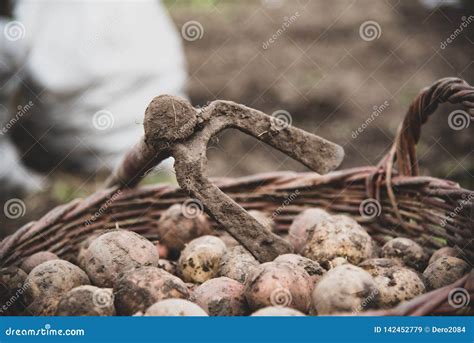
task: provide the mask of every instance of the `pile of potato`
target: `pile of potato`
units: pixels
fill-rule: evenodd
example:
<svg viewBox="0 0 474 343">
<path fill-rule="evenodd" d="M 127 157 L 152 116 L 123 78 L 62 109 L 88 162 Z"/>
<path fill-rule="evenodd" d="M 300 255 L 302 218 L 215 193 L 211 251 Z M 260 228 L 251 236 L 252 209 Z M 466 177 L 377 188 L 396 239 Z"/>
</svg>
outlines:
<svg viewBox="0 0 474 343">
<path fill-rule="evenodd" d="M 370 309 L 383 309 L 390 308 L 430 290 L 442 287 L 455 281 L 470 271 L 470 265 L 458 256 L 456 249 L 442 248 L 429 257 L 420 245 L 408 238 L 394 238 L 380 248 L 360 224 L 348 216 L 330 214 L 320 209 L 308 209 L 298 215 L 289 229 L 287 238 L 294 246 L 295 254 L 280 255 L 274 261 L 261 264 L 245 249 L 226 233 L 214 231 L 204 215 L 191 218 L 183 216 L 176 205 L 166 211 L 158 223 L 158 231 L 162 240 L 156 244 L 133 232 L 117 229 L 91 237 L 83 242 L 74 263 L 63 260 L 50 252 L 39 252 L 25 259 L 20 266 L 2 269 L 0 273 L 1 302 L 10 306 L 3 306 L 2 314 L 94 316 L 125 315 L 130 316 L 288 316 L 354 314 Z M 271 220 L 255 210 L 252 214 L 268 228 L 272 229 Z"/>
</svg>

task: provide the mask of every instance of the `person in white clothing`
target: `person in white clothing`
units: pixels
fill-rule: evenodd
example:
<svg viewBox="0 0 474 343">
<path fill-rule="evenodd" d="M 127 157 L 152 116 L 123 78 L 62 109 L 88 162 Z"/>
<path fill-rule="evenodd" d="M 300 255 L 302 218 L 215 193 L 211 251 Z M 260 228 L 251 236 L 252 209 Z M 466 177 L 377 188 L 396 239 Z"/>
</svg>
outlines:
<svg viewBox="0 0 474 343">
<path fill-rule="evenodd" d="M 59 169 L 80 173 L 95 173 L 112 169 L 120 160 L 127 149 L 131 147 L 143 133 L 143 114 L 147 105 L 154 96 L 164 93 L 183 96 L 186 76 L 186 66 L 180 37 L 163 5 L 157 0 L 116 0 L 18 0 L 13 2 L 10 17 L 0 17 L 0 191 L 2 195 L 38 190 L 50 172 Z"/>
</svg>

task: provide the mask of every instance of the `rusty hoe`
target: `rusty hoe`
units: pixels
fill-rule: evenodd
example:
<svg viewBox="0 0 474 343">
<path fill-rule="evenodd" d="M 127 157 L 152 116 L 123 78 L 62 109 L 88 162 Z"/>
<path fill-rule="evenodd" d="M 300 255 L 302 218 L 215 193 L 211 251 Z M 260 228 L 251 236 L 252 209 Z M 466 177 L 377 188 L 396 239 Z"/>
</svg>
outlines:
<svg viewBox="0 0 474 343">
<path fill-rule="evenodd" d="M 272 147 L 281 151 L 316 172 L 323 174 L 335 169 L 342 161 L 344 154 L 342 147 L 315 135 L 294 127 L 281 125 L 276 118 L 254 109 L 229 101 L 218 100 L 201 109 L 196 109 L 185 99 L 167 95 L 155 97 L 146 110 L 144 122 L 145 135 L 127 154 L 123 160 L 106 182 L 106 186 L 134 187 L 147 172 L 168 157 L 174 157 L 177 180 L 181 188 L 202 203 L 207 214 L 220 224 L 261 262 L 271 261 L 278 255 L 291 252 L 292 248 L 289 243 L 268 230 L 208 179 L 206 150 L 210 139 L 223 130 L 230 128 L 237 129 L 262 141 Z"/>
</svg>

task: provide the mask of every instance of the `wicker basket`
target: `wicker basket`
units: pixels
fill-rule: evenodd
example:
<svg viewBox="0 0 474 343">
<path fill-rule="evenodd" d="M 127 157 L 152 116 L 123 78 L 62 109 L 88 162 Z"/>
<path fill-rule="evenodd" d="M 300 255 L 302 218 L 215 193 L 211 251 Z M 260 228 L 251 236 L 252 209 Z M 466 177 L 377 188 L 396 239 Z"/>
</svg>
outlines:
<svg viewBox="0 0 474 343">
<path fill-rule="evenodd" d="M 379 165 L 338 171 L 327 174 L 281 172 L 263 174 L 234 179 L 219 179 L 214 181 L 220 188 L 245 208 L 261 210 L 271 215 L 275 222 L 277 232 L 284 234 L 296 215 L 306 208 L 317 207 L 324 208 L 333 213 L 345 213 L 351 215 L 364 226 L 374 239 L 382 243 L 388 238 L 397 236 L 413 238 L 429 252 L 446 245 L 457 248 L 464 259 L 472 264 L 474 260 L 473 227 L 474 192 L 461 188 L 454 182 L 428 177 L 419 176 L 415 147 L 420 137 L 421 128 L 440 103 L 447 102 L 463 105 L 467 115 L 474 115 L 474 88 L 461 79 L 447 78 L 438 81 L 420 93 L 410 107 L 406 116 L 398 131 L 392 148 Z M 85 199 L 78 199 L 54 209 L 37 221 L 26 225 L 0 243 L 0 262 L 2 266 L 18 265 L 25 257 L 42 250 L 48 250 L 66 259 L 73 260 L 77 254 L 79 243 L 91 234 L 115 228 L 117 224 L 122 228 L 132 230 L 152 240 L 158 240 L 156 233 L 156 224 L 162 212 L 172 205 L 184 202 L 188 197 L 179 188 L 167 185 L 154 185 L 130 189 L 120 190 L 116 188 L 102 190 Z M 454 293 L 460 289 L 474 300 L 474 272 L 448 286 L 420 296 L 393 309 L 362 314 L 384 315 L 473 314 L 470 304 L 461 308 L 453 304 Z M 362 203 L 376 205 L 365 214 Z M 398 172 L 393 168 L 396 160 Z"/>
</svg>

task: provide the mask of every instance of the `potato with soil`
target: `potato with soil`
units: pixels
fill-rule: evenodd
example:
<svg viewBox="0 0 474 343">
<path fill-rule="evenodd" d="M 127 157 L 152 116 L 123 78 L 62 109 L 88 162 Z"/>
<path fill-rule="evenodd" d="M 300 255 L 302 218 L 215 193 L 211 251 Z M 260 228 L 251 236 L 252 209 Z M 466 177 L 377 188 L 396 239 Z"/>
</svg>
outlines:
<svg viewBox="0 0 474 343">
<path fill-rule="evenodd" d="M 136 233 L 124 230 L 114 230 L 101 235 L 91 243 L 85 253 L 85 269 L 91 280 L 94 285 L 103 288 L 110 288 L 114 286 L 115 282 L 119 279 L 126 273 L 136 268 L 144 266 L 157 266 L 159 261 L 159 256 L 155 246 L 149 241 Z"/>
<path fill-rule="evenodd" d="M 47 261 L 60 259 L 59 258 L 56 254 L 48 251 L 40 251 L 24 259 L 20 266 L 20 268 L 28 274 L 37 266 Z"/>
<path fill-rule="evenodd" d="M 87 249 L 88 249 L 91 243 L 101 235 L 100 233 L 95 233 L 93 234 L 89 234 L 85 240 L 81 241 L 78 245 L 78 251 L 77 256 L 75 260 L 76 263 L 81 269 L 86 270 L 86 259 L 85 261 L 86 255 Z"/>
<path fill-rule="evenodd" d="M 230 278 L 242 283 L 244 283 L 246 279 L 249 274 L 259 263 L 244 247 L 239 245 L 229 249 L 225 253 L 221 258 L 219 266 L 218 275 Z"/>
<path fill-rule="evenodd" d="M 361 268 L 349 264 L 339 266 L 328 271 L 319 282 L 314 289 L 312 295 L 313 305 L 318 315 L 328 315 L 338 313 L 349 312 L 356 313 L 375 307 L 380 293 L 374 280 L 370 274 Z"/>
<path fill-rule="evenodd" d="M 266 307 L 258 310 L 252 314 L 250 315 L 253 316 L 305 316 L 305 314 L 297 310 L 291 308 L 278 306 L 269 306 L 271 307 Z"/>
<path fill-rule="evenodd" d="M 435 251 L 430 258 L 428 264 L 429 265 L 436 261 L 438 259 L 442 257 L 449 257 L 447 256 L 455 257 L 459 257 L 459 252 L 455 249 L 451 247 L 444 247 Z"/>
<path fill-rule="evenodd" d="M 26 282 L 28 285 L 25 292 L 25 297 L 29 305 L 28 310 L 35 315 L 54 315 L 58 304 L 62 296 L 73 288 L 83 285 L 91 284 L 86 273 L 78 267 L 71 263 L 63 260 L 52 260 L 43 263 L 33 269 L 27 277 Z"/>
<path fill-rule="evenodd" d="M 202 308 L 195 304 L 187 300 L 181 299 L 165 299 L 154 304 L 146 310 L 144 316 L 209 316 Z"/>
<path fill-rule="evenodd" d="M 111 288 L 106 289 L 88 285 L 84 285 L 75 288 L 63 295 L 58 305 L 55 315 L 58 316 L 111 316 L 115 315 L 114 300 L 113 292 Z"/>
<path fill-rule="evenodd" d="M 184 249 L 181 253 L 178 263 L 179 272 L 185 282 L 202 283 L 216 276 L 218 272 L 220 260 L 226 251 L 226 247 L 223 241 L 217 237 L 213 236 L 203 236 L 191 241 Z"/>
<path fill-rule="evenodd" d="M 158 301 L 170 298 L 179 298 L 186 299 L 190 296 L 188 289 L 183 281 L 177 277 L 169 273 L 162 269 L 155 267 L 140 267 L 127 273 L 120 279 L 116 283 L 114 287 L 115 305 L 116 311 L 118 315 L 132 315 L 140 311 L 144 311 L 149 307 Z"/>
<path fill-rule="evenodd" d="M 471 269 L 470 265 L 463 260 L 456 257 L 448 256 L 446 257 L 442 257 L 436 260 L 427 267 L 423 273 L 423 278 L 424 276 L 427 288 L 431 290 L 443 287 L 448 285 L 456 281 L 468 273 Z"/>
<path fill-rule="evenodd" d="M 310 235 L 303 251 L 304 256 L 318 262 L 325 268 L 329 268 L 329 262 L 337 257 L 345 257 L 349 263 L 357 264 L 366 259 L 373 257 L 373 243 L 371 238 L 365 230 L 352 218 L 342 215 L 337 215 L 322 220 L 314 226 L 314 230 Z"/>
<path fill-rule="evenodd" d="M 220 277 L 218 278 L 211 279 L 198 286 L 192 293 L 190 300 L 197 304 L 207 312 L 211 316 L 243 316 L 248 314 L 249 310 L 244 294 L 244 286 L 238 281 L 225 277 Z"/>
<path fill-rule="evenodd" d="M 342 265 L 349 264 L 350 264 L 347 260 L 346 258 L 342 257 L 337 257 L 328 262 L 329 269 L 332 269 Z"/>
<path fill-rule="evenodd" d="M 418 271 L 423 271 L 427 264 L 428 260 L 428 256 L 423 249 L 419 244 L 412 240 L 407 238 L 400 237 L 391 240 L 386 243 L 382 248 L 382 257 L 387 258 L 396 258 L 401 260 L 405 265 Z"/>
<path fill-rule="evenodd" d="M 280 306 L 293 308 L 305 313 L 309 311 L 311 304 L 311 292 L 313 284 L 310 276 L 303 268 L 298 266 L 293 263 L 283 262 L 268 262 L 260 265 L 251 272 L 245 283 L 245 296 L 249 305 L 252 310 L 270 306 Z"/>
<path fill-rule="evenodd" d="M 21 269 L 17 267 L 8 267 L 0 269 L 0 316 L 22 315 L 26 306 L 24 296 L 25 291 L 29 286 L 26 282 L 28 275 Z"/>
<path fill-rule="evenodd" d="M 196 238 L 204 235 L 208 235 L 212 233 L 210 224 L 205 215 L 197 212 L 191 212 L 191 207 L 187 208 L 186 205 L 175 204 L 163 212 L 157 224 L 158 235 L 160 243 L 168 248 L 171 255 L 174 256 L 178 256 L 179 252 L 184 248 L 185 244 Z"/>
<path fill-rule="evenodd" d="M 313 284 L 314 285 L 319 281 L 326 271 L 325 269 L 320 266 L 318 262 L 312 260 L 297 254 L 284 254 L 277 257 L 273 262 L 283 262 L 292 263 L 298 266 L 303 268 L 310 276 Z"/>
<path fill-rule="evenodd" d="M 359 266 L 371 274 L 380 293 L 378 300 L 379 307 L 384 308 L 393 308 L 401 302 L 412 299 L 425 292 L 425 286 L 422 280 L 416 272 L 403 266 L 396 260 L 380 258 L 367 260 L 360 264 Z"/>
<path fill-rule="evenodd" d="M 330 217 L 330 214 L 324 210 L 316 208 L 311 208 L 303 211 L 295 217 L 290 227 L 288 232 L 289 234 L 288 239 L 295 249 L 295 252 L 300 253 L 307 241 L 315 225 L 321 221 Z"/>
</svg>

